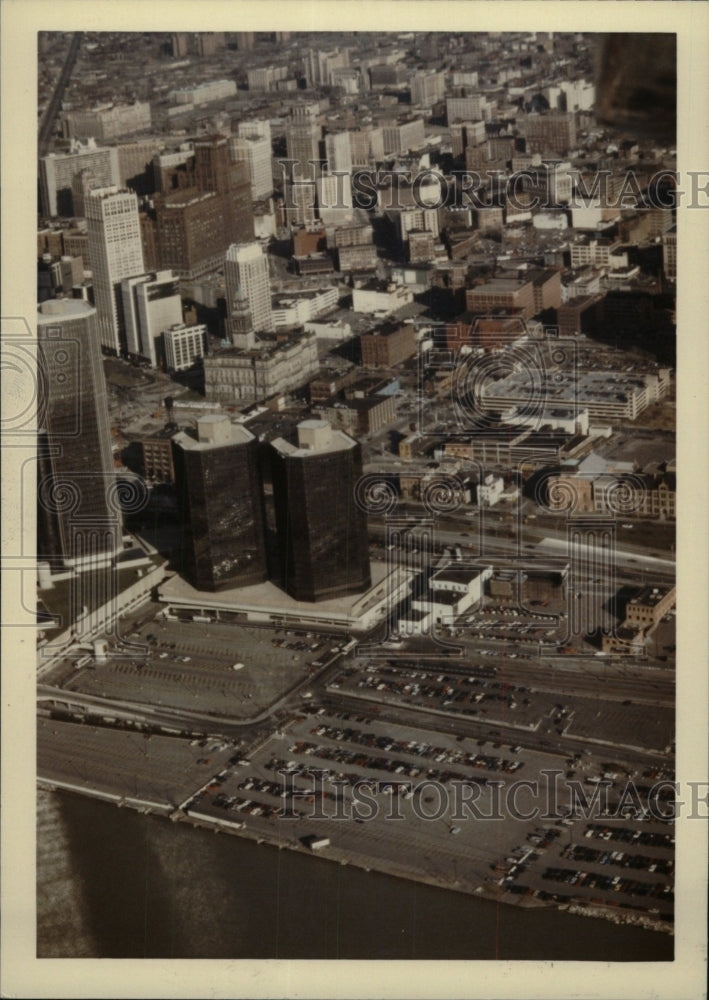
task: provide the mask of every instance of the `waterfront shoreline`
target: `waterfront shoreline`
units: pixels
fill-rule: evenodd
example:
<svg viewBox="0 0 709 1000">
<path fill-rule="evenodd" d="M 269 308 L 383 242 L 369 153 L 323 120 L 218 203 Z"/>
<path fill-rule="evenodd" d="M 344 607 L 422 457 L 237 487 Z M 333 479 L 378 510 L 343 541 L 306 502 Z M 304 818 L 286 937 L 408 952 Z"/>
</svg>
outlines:
<svg viewBox="0 0 709 1000">
<path fill-rule="evenodd" d="M 72 793 L 147 815 L 152 815 L 219 834 L 223 833 L 256 843 L 341 865 L 351 865 L 366 872 L 374 871 L 380 874 L 445 890 L 520 909 L 552 909 L 580 916 L 599 918 L 616 924 L 636 926 L 641 929 L 673 936 L 673 927 L 642 912 L 629 910 L 622 912 L 613 908 L 575 901 L 555 902 L 515 895 L 485 884 L 443 879 L 424 872 L 411 869 L 398 869 L 383 865 L 381 858 L 360 852 L 344 851 L 330 844 L 321 851 L 315 852 L 298 841 L 289 840 L 269 830 L 259 831 L 209 817 L 205 814 L 195 814 L 175 808 L 170 804 L 101 792 L 87 787 L 38 776 L 37 787 L 46 791 Z"/>
</svg>

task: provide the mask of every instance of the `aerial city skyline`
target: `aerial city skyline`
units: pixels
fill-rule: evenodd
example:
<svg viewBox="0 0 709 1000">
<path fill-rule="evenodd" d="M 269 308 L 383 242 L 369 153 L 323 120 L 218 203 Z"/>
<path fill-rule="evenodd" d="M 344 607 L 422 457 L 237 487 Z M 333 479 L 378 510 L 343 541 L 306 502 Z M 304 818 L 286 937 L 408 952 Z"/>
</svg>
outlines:
<svg viewBox="0 0 709 1000">
<path fill-rule="evenodd" d="M 265 953 L 243 920 L 236 940 L 222 936 L 215 917 L 169 951 L 156 914 L 139 943 L 109 891 L 100 907 L 78 904 L 87 932 L 73 938 L 65 900 L 83 892 L 64 871 L 61 893 L 41 835 L 38 844 L 38 955 L 42 957 L 408 957 L 672 960 L 674 911 L 676 393 L 677 181 L 675 36 L 550 32 L 84 32 L 39 32 L 37 583 L 38 752 L 40 818 L 62 809 L 128 807 L 181 839 L 194 865 L 214 829 L 270 878 L 269 844 L 319 870 L 313 858 L 441 891 L 482 928 L 499 903 L 518 929 L 493 950 L 450 926 L 445 945 L 418 938 L 402 915 L 401 948 L 386 951 L 376 924 L 340 941 L 289 939 Z M 321 922 L 325 896 L 316 895 L 286 913 L 304 928 Z M 534 921 L 576 921 L 570 940 L 532 935 Z"/>
</svg>

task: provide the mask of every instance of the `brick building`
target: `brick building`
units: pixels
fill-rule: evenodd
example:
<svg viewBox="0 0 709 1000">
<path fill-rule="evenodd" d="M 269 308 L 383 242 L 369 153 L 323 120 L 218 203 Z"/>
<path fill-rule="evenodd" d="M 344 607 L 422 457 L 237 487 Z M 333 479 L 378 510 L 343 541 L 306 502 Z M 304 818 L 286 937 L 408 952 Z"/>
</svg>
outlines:
<svg viewBox="0 0 709 1000">
<path fill-rule="evenodd" d="M 416 354 L 416 340 L 414 327 L 410 324 L 393 324 L 386 324 L 377 330 L 360 336 L 362 363 L 363 367 L 391 367 L 404 361 Z"/>
</svg>

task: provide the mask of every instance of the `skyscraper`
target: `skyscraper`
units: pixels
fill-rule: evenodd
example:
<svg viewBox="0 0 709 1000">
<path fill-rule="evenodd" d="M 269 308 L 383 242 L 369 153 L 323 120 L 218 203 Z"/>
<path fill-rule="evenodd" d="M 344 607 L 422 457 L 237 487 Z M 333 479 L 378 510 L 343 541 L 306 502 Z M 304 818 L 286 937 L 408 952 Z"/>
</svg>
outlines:
<svg viewBox="0 0 709 1000">
<path fill-rule="evenodd" d="M 254 138 L 263 137 L 267 138 L 270 146 L 272 140 L 271 125 L 269 119 L 248 119 L 237 123 L 237 136 L 244 138 Z"/>
<path fill-rule="evenodd" d="M 192 186 L 166 196 L 156 195 L 155 240 L 160 268 L 175 270 L 180 278 L 192 279 L 217 269 L 222 266 L 226 249 L 232 241 L 226 237 L 224 218 L 224 196 L 211 192 L 201 192 Z"/>
<path fill-rule="evenodd" d="M 86 200 L 89 260 L 93 275 L 94 295 L 98 319 L 100 344 L 109 352 L 119 354 L 125 350 L 125 335 L 119 286 L 122 279 L 144 273 L 144 264 L 137 196 L 132 192 L 116 187 L 91 189 Z"/>
<path fill-rule="evenodd" d="M 315 182 L 320 175 L 320 140 L 321 130 L 309 108 L 297 108 L 285 125 L 287 156 L 290 162 L 284 183 L 284 195 L 288 222 L 303 223 L 314 219 L 314 208 L 316 199 Z"/>
<path fill-rule="evenodd" d="M 230 156 L 234 162 L 244 162 L 248 165 L 252 199 L 259 200 L 268 197 L 273 191 L 272 150 L 270 140 L 265 136 L 232 136 L 229 140 Z"/>
<path fill-rule="evenodd" d="M 232 424 L 227 414 L 205 416 L 197 421 L 197 433 L 180 432 L 173 437 L 173 457 L 177 493 L 181 516 L 182 542 L 181 546 L 182 570 L 196 589 L 211 591 L 261 582 L 267 578 L 264 532 L 263 500 L 258 469 L 256 439 L 242 426 Z"/>
<path fill-rule="evenodd" d="M 325 226 L 342 226 L 351 222 L 353 218 L 353 203 L 350 174 L 338 173 L 323 173 L 316 182 L 318 201 L 318 215 Z"/>
<path fill-rule="evenodd" d="M 97 331 L 97 311 L 84 301 L 76 299 L 51 299 L 41 303 L 37 320 L 40 381 L 40 395 L 38 411 L 39 446 L 38 489 L 38 559 L 85 571 L 108 561 L 121 549 L 121 521 L 115 487 L 106 388 Z"/>
<path fill-rule="evenodd" d="M 248 242 L 254 238 L 253 208 L 248 163 L 232 162 L 229 155 L 228 141 L 224 136 L 216 135 L 195 140 L 192 157 L 188 155 L 183 166 L 176 162 L 177 170 L 171 173 L 169 158 L 160 157 L 160 181 L 161 193 L 155 196 L 155 237 L 160 268 L 173 268 L 181 278 L 192 279 L 222 266 L 226 249 L 233 243 Z"/>
<path fill-rule="evenodd" d="M 327 225 L 342 225 L 351 220 L 353 207 L 351 174 L 352 170 L 352 154 L 349 133 L 345 131 L 326 135 L 323 144 L 327 167 L 317 181 L 318 213 L 321 220 Z"/>
<path fill-rule="evenodd" d="M 371 585 L 366 516 L 355 502 L 355 488 L 362 470 L 360 445 L 343 431 L 333 430 L 327 421 L 310 419 L 298 424 L 298 444 L 294 445 L 280 438 L 273 441 L 271 459 L 276 520 L 283 586 L 287 593 L 299 601 L 316 601 L 364 591 Z"/>
<path fill-rule="evenodd" d="M 340 172 L 351 172 L 352 166 L 352 156 L 349 132 L 345 132 L 331 133 L 325 136 L 324 144 L 325 148 L 325 158 L 327 161 L 328 169 L 331 173 Z"/>
<path fill-rule="evenodd" d="M 420 71 L 413 74 L 410 81 L 411 105 L 430 107 L 443 98 L 445 90 L 445 74 L 432 71 Z"/>
<path fill-rule="evenodd" d="M 155 366 L 160 362 L 160 337 L 168 328 L 181 323 L 183 319 L 178 277 L 173 271 L 165 270 L 123 279 L 120 284 L 126 332 L 126 345 L 128 353 L 146 358 Z"/>
<path fill-rule="evenodd" d="M 287 154 L 289 159 L 298 161 L 303 173 L 311 160 L 319 161 L 319 145 L 321 134 L 321 127 L 317 122 L 312 108 L 308 107 L 293 108 L 291 116 L 286 122 L 285 131 Z"/>
<path fill-rule="evenodd" d="M 332 73 L 334 69 L 341 68 L 349 66 L 349 49 L 342 49 L 336 48 L 330 51 L 310 49 L 306 52 L 304 59 L 305 72 L 309 87 L 323 85 L 328 86 L 332 84 Z"/>
<path fill-rule="evenodd" d="M 51 153 L 40 159 L 40 176 L 41 212 L 47 216 L 84 214 L 72 201 L 72 186 L 75 175 L 85 169 L 90 169 L 98 182 L 97 186 L 104 187 L 119 183 L 119 161 L 117 148 L 99 147 L 92 138 L 83 143 L 73 139 L 68 153 Z"/>
<path fill-rule="evenodd" d="M 235 244 L 229 247 L 226 254 L 225 269 L 227 300 L 230 310 L 239 292 L 248 299 L 254 332 L 272 332 L 274 328 L 271 307 L 271 298 L 268 261 L 259 243 Z"/>
<path fill-rule="evenodd" d="M 194 161 L 195 181 L 198 191 L 211 192 L 221 196 L 223 201 L 224 235 L 227 244 L 234 242 L 244 242 L 253 238 L 253 227 L 251 186 L 248 164 L 243 162 L 232 162 L 229 153 L 228 139 L 221 134 L 194 140 Z"/>
</svg>

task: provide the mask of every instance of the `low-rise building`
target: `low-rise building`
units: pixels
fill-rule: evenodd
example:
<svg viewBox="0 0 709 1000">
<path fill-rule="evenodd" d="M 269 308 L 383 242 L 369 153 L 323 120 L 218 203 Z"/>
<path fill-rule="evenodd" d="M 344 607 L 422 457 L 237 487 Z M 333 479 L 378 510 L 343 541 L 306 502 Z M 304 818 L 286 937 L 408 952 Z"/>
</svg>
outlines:
<svg viewBox="0 0 709 1000">
<path fill-rule="evenodd" d="M 338 292 L 336 286 L 327 286 L 320 289 L 310 289 L 299 292 L 289 292 L 272 298 L 272 316 L 275 329 L 290 328 L 297 326 L 303 326 L 311 320 L 328 313 L 338 306 Z"/>
<path fill-rule="evenodd" d="M 602 651 L 609 654 L 634 655 L 643 655 L 646 651 L 648 639 L 662 618 L 676 606 L 676 589 L 664 587 L 645 587 L 626 603 L 625 618 L 621 625 L 611 634 L 602 636 Z"/>
<path fill-rule="evenodd" d="M 293 253 L 294 257 L 301 257 L 316 254 L 326 249 L 327 245 L 327 240 L 325 228 L 320 221 L 314 221 L 294 229 L 293 234 Z"/>
<path fill-rule="evenodd" d="M 587 409 L 591 418 L 618 422 L 635 419 L 648 406 L 662 398 L 670 387 L 670 370 L 662 368 L 655 373 L 633 375 L 620 372 L 595 371 L 587 372 L 555 371 L 553 382 L 542 387 L 541 394 L 536 384 L 532 389 L 528 373 L 524 372 L 515 373 L 483 387 L 482 405 L 487 409 L 501 413 L 510 406 L 529 407 L 532 402 L 530 393 L 535 392 L 535 400 L 564 408 Z"/>
<path fill-rule="evenodd" d="M 177 432 L 177 425 L 166 427 L 139 440 L 144 476 L 149 482 L 174 484 L 175 478 L 172 447 L 172 436 Z"/>
<path fill-rule="evenodd" d="M 268 399 L 273 396 L 291 391 L 304 385 L 317 373 L 319 367 L 316 334 L 294 331 L 290 336 L 270 337 L 259 337 L 253 349 L 225 348 L 205 358 L 204 363 L 206 396 L 208 400 L 241 406 Z"/>
<path fill-rule="evenodd" d="M 625 518 L 657 518 L 674 520 L 676 516 L 676 474 L 673 466 L 654 472 L 644 472 L 635 468 L 634 463 L 609 461 L 592 452 L 582 462 L 570 469 L 564 469 L 550 480 L 550 507 L 554 507 L 556 497 L 561 505 L 565 505 L 569 496 L 574 497 L 574 512 L 591 512 L 616 515 L 621 514 Z"/>
<path fill-rule="evenodd" d="M 296 270 L 299 275 L 327 274 L 334 274 L 334 264 L 331 256 L 327 252 L 321 253 L 314 253 L 303 256 L 294 256 L 293 260 Z"/>
<path fill-rule="evenodd" d="M 392 313 L 413 301 L 413 292 L 404 286 L 388 282 L 383 282 L 375 279 L 353 288 L 353 311 L 372 314 L 379 313 L 384 315 Z"/>
<path fill-rule="evenodd" d="M 146 132 L 151 128 L 151 107 L 149 102 L 137 101 L 131 104 L 106 104 L 87 111 L 72 111 L 64 112 L 62 118 L 63 134 L 67 137 L 83 139 L 95 138 L 98 142 L 117 138 L 122 135 L 139 131 Z"/>
<path fill-rule="evenodd" d="M 396 406 L 394 397 L 382 395 L 350 396 L 346 394 L 344 398 L 334 399 L 317 407 L 319 415 L 334 427 L 343 430 L 356 437 L 375 433 L 396 420 Z"/>
<path fill-rule="evenodd" d="M 360 336 L 362 363 L 363 367 L 392 367 L 413 356 L 416 352 L 416 341 L 415 330 L 412 324 L 393 324 L 386 324 L 374 331 Z"/>
<path fill-rule="evenodd" d="M 379 258 L 376 247 L 372 244 L 362 244 L 360 245 L 343 246 L 338 249 L 338 270 L 343 272 L 376 270 Z"/>
<path fill-rule="evenodd" d="M 495 308 L 514 309 L 521 309 L 524 319 L 531 318 L 536 312 L 534 284 L 531 280 L 512 278 L 494 278 L 487 282 L 466 290 L 466 307 L 469 311 L 478 313 L 487 312 Z"/>
<path fill-rule="evenodd" d="M 220 79 L 206 82 L 192 86 L 187 86 L 173 90 L 169 95 L 171 101 L 177 105 L 199 105 L 235 96 L 237 92 L 237 87 L 234 80 Z"/>
<path fill-rule="evenodd" d="M 514 317 L 505 314 L 498 317 L 479 317 L 472 314 L 464 313 L 453 323 L 447 323 L 445 329 L 446 345 L 450 351 L 456 351 L 463 347 L 479 348 L 489 352 L 503 349 L 518 341 L 527 337 L 527 327 L 521 315 Z"/>
<path fill-rule="evenodd" d="M 504 483 L 502 477 L 496 477 L 491 474 L 487 474 L 483 482 L 478 484 L 476 492 L 478 506 L 483 507 L 490 507 L 495 505 L 501 497 L 504 491 Z"/>
<path fill-rule="evenodd" d="M 551 464 L 583 454 L 589 448 L 589 438 L 581 434 L 568 434 L 563 431 L 542 427 L 538 429 L 516 425 L 506 425 L 499 423 L 481 428 L 468 438 L 461 440 L 441 441 L 434 453 L 435 457 L 459 459 L 463 461 L 476 462 L 489 466 L 510 468 L 525 463 L 536 465 L 540 462 Z"/>
<path fill-rule="evenodd" d="M 626 623 L 639 625 L 645 627 L 656 625 L 676 604 L 676 588 L 645 587 L 641 592 L 629 600 L 625 608 Z"/>
<path fill-rule="evenodd" d="M 466 568 L 455 566 L 449 566 L 435 572 L 429 580 L 428 591 L 422 597 L 411 602 L 412 610 L 431 615 L 431 621 L 440 624 L 449 624 L 472 606 L 482 600 L 485 582 L 492 576 L 492 567 L 476 568 Z"/>
<path fill-rule="evenodd" d="M 570 245 L 570 258 L 572 269 L 588 265 L 609 267 L 612 255 L 621 247 L 620 241 L 614 241 L 610 239 L 601 237 L 593 238 L 586 236 L 582 236 Z"/>
<path fill-rule="evenodd" d="M 181 371 L 191 368 L 197 359 L 204 358 L 207 332 L 204 324 L 191 325 L 177 324 L 164 331 L 163 335 L 165 354 L 165 361 L 167 369 L 173 371 Z"/>
<path fill-rule="evenodd" d="M 310 398 L 311 404 L 325 403 L 347 386 L 355 382 L 358 376 L 358 370 L 355 366 L 343 365 L 342 367 L 321 372 L 309 385 Z"/>
</svg>

